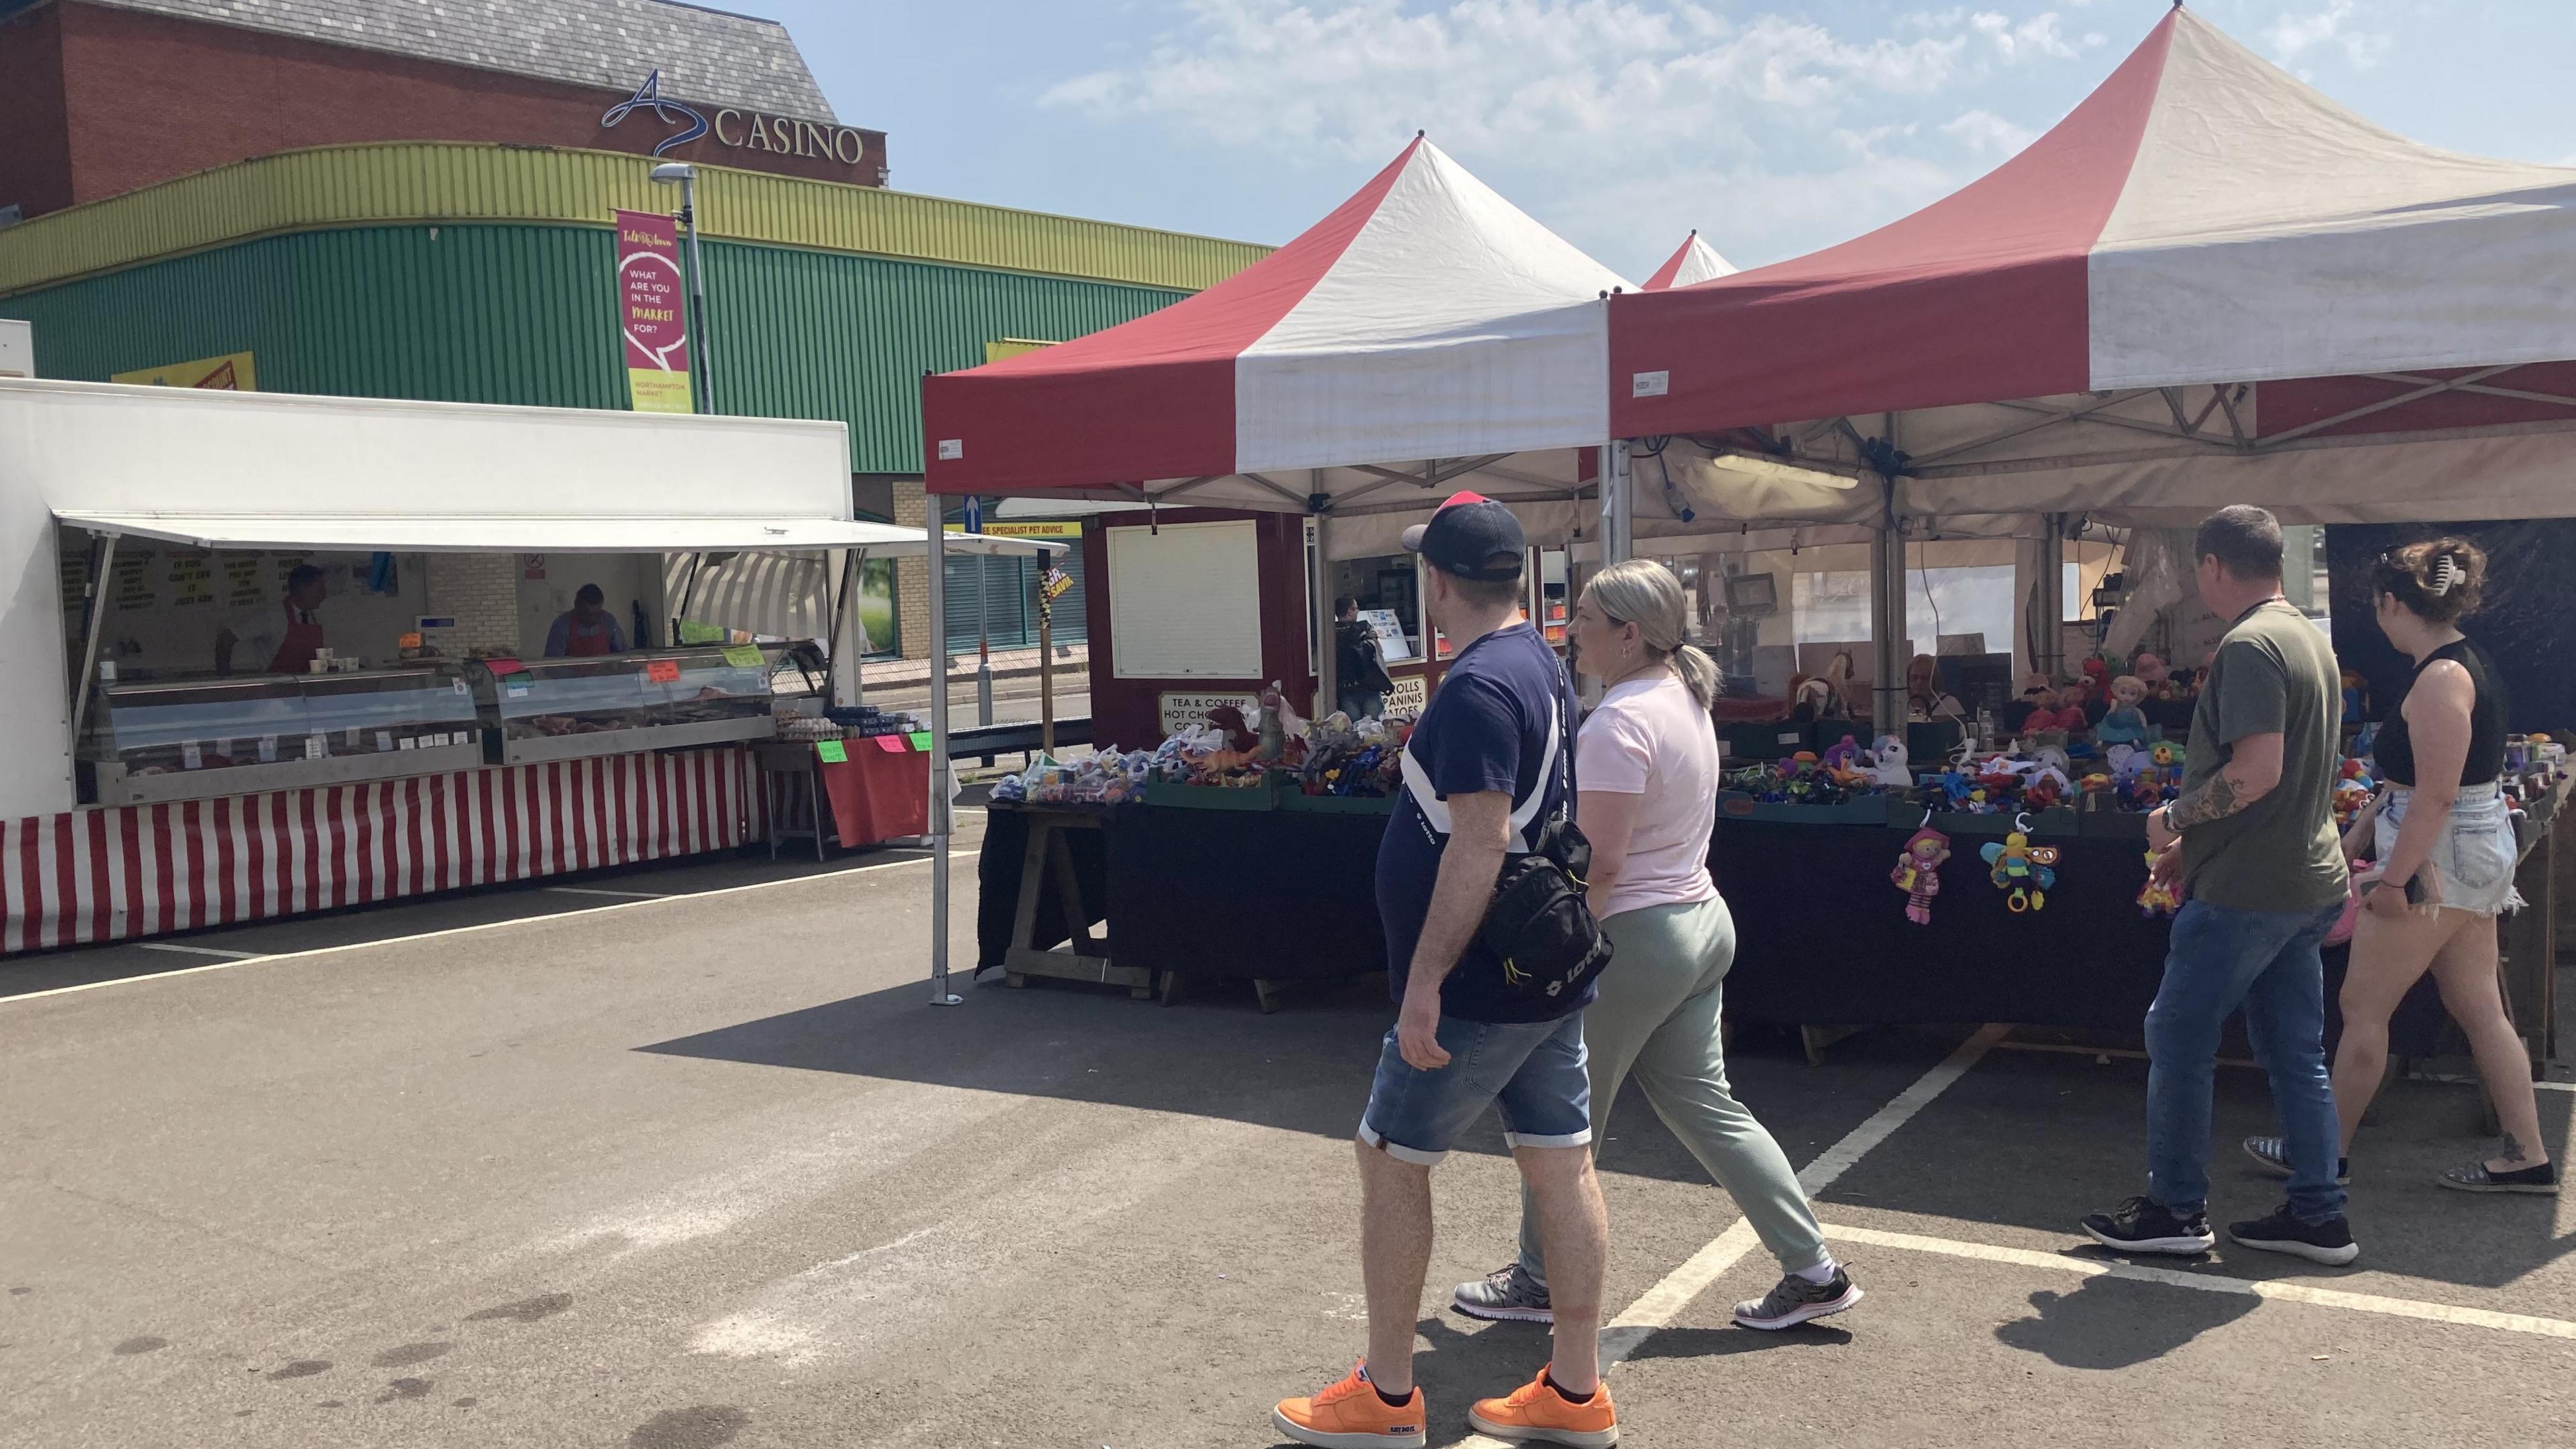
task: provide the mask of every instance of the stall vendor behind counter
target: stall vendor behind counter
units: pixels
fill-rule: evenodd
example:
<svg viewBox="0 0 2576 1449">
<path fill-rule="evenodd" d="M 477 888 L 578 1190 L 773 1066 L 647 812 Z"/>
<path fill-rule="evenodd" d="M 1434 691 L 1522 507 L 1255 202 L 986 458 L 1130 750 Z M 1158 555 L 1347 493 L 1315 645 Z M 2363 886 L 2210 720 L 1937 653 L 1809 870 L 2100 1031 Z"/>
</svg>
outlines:
<svg viewBox="0 0 2576 1449">
<path fill-rule="evenodd" d="M 323 570 L 306 564 L 297 566 L 288 573 L 284 598 L 276 603 L 261 603 L 225 623 L 214 640 L 213 661 L 217 674 L 255 673 L 304 674 L 327 641 L 317 612 L 327 593 Z"/>
<path fill-rule="evenodd" d="M 624 652 L 628 646 L 614 615 L 604 609 L 604 593 L 597 583 L 586 583 L 577 591 L 572 609 L 558 616 L 550 627 L 544 651 L 547 658 L 588 657 Z"/>
</svg>

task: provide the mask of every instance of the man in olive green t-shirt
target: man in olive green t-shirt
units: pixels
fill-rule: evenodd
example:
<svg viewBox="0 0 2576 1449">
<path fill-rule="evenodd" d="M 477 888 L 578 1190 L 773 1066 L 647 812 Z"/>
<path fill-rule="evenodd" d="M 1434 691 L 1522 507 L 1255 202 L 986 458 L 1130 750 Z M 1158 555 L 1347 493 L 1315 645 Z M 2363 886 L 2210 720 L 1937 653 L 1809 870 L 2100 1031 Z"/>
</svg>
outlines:
<svg viewBox="0 0 2576 1449">
<path fill-rule="evenodd" d="M 2174 919 L 2163 979 L 2147 1018 L 2149 1192 L 2083 1221 L 2093 1238 L 2119 1250 L 2192 1254 L 2214 1245 L 2205 1214 L 2214 1067 L 2222 1024 L 2241 1005 L 2254 1051 L 2267 1072 L 2283 1130 L 2281 1157 L 2291 1165 L 2287 1204 L 2268 1217 L 2229 1225 L 2237 1243 L 2339 1266 L 2355 1259 L 2337 1153 L 2340 1131 L 2323 1047 L 2324 997 L 2319 948 L 2346 900 L 2346 871 L 2330 808 L 2340 740 L 2340 677 L 2327 639 L 2281 592 L 2282 541 L 2278 522 L 2265 510 L 2239 504 L 2210 515 L 2196 532 L 2197 582 L 2205 604 L 2233 623 L 2216 650 L 2196 709 L 2181 794 L 2146 820 L 2158 878 L 2180 883 L 2189 898 Z"/>
</svg>

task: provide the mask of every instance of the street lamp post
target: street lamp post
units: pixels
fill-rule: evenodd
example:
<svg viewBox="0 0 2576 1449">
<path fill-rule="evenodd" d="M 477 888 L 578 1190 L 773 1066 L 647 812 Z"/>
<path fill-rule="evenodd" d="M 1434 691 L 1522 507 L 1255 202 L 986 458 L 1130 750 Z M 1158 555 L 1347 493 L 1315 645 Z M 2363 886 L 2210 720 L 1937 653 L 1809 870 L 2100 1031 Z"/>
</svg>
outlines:
<svg viewBox="0 0 2576 1449">
<path fill-rule="evenodd" d="M 688 162 L 663 163 L 653 167 L 649 177 L 658 184 L 677 184 L 682 194 L 678 218 L 686 232 L 690 286 L 694 323 L 689 330 L 693 371 L 700 396 L 700 412 L 711 415 L 717 411 L 709 350 L 706 342 L 707 306 L 703 263 L 699 247 L 694 200 L 694 166 Z"/>
</svg>

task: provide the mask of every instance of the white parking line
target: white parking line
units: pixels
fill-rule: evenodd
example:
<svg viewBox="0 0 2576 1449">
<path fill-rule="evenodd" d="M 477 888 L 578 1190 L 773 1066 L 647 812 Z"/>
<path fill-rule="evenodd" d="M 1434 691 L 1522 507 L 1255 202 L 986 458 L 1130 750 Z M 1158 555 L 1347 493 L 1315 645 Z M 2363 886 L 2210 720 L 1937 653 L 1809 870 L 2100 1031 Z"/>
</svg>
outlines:
<svg viewBox="0 0 2576 1449">
<path fill-rule="evenodd" d="M 175 953 L 201 955 L 236 960 L 259 959 L 262 953 L 239 951 L 197 946 L 174 942 L 140 942 L 135 944 L 141 949 Z"/>
<path fill-rule="evenodd" d="M 2240 1279 L 2217 1273 L 2149 1267 L 2124 1261 L 2066 1255 L 1829 1224 L 1823 1230 L 1829 1240 L 1983 1261 L 2051 1269 L 2089 1277 L 2104 1276 L 2208 1292 L 2237 1294 L 2348 1310 L 2576 1340 L 2576 1322 L 2326 1288 L 2290 1281 Z"/>
<path fill-rule="evenodd" d="M 1740 1220 L 1647 1291 L 1603 1329 L 1601 1347 L 1604 1371 L 1628 1358 L 1654 1330 L 1669 1325 L 1688 1304 L 1732 1268 L 1759 1241 L 1747 1221 Z M 1809 1195 L 1821 1192 L 1970 1070 L 2012 1028 L 1998 1024 L 1982 1027 L 1941 1062 L 1820 1155 L 1798 1175 Z"/>
<path fill-rule="evenodd" d="M 677 901 L 697 901 L 784 886 L 833 880 L 852 875 L 925 864 L 935 857 L 925 855 L 909 859 L 689 893 L 609 903 L 575 912 L 549 913 L 398 936 L 265 955 L 241 953 L 240 958 L 215 961 L 205 965 L 0 996 L 0 1005 L 120 986 L 140 985 L 255 963 L 266 964 L 298 960 L 375 947 L 409 943 L 562 920 L 572 916 L 644 908 Z M 952 854 L 951 867 L 976 865 L 977 856 L 970 850 Z M 134 943 L 150 948 L 176 949 L 175 943 Z M 218 954 L 213 948 L 189 948 L 201 953 Z"/>
<path fill-rule="evenodd" d="M 680 893 L 624 890 L 562 886 L 541 888 L 547 893 L 568 894 L 587 896 L 641 899 L 664 899 Z"/>
</svg>

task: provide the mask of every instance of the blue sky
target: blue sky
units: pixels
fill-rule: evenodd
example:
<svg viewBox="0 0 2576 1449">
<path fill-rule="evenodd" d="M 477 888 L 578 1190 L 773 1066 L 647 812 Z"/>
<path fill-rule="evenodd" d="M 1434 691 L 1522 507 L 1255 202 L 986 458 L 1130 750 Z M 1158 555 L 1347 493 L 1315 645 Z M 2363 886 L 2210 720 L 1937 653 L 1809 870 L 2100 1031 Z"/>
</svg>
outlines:
<svg viewBox="0 0 2576 1449">
<path fill-rule="evenodd" d="M 1822 0 L 1818 3 L 1638 0 L 904 0 L 735 0 L 787 24 L 844 121 L 889 131 L 894 186 L 906 190 L 1272 243 L 1291 237 L 1357 187 L 1419 128 L 1517 203 L 1615 269 L 1641 279 L 1694 225 L 1738 265 L 1759 265 L 1846 238 L 1906 212 L 1981 174 L 2058 119 L 2155 25 L 2169 0 Z M 2372 120 L 2432 145 L 2576 166 L 2576 0 L 2198 0 L 2197 11 Z"/>
</svg>

